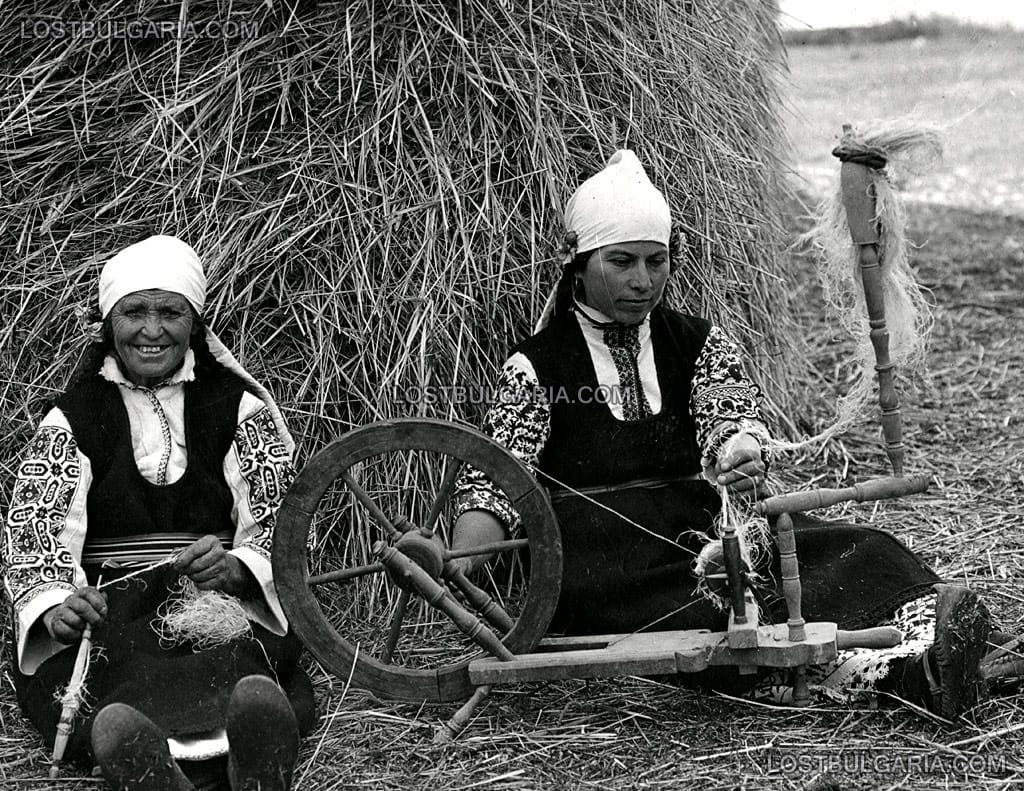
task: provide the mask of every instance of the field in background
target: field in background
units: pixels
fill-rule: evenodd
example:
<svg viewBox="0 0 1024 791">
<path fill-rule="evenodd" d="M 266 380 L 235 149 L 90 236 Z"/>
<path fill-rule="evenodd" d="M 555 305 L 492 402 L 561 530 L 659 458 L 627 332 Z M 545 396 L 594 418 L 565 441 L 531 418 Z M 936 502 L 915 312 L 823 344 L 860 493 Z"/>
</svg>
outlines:
<svg viewBox="0 0 1024 791">
<path fill-rule="evenodd" d="M 829 154 L 846 122 L 856 126 L 872 120 L 908 120 L 918 124 L 935 124 L 944 132 L 946 160 L 930 175 L 908 182 L 908 197 L 944 205 L 999 211 L 1024 217 L 1024 136 L 1019 132 L 1024 113 L 1024 33 L 967 29 L 949 35 L 832 46 L 789 46 L 791 75 L 787 93 L 791 101 L 786 120 L 798 173 L 808 188 L 817 192 L 835 176 L 836 160 Z"/>
</svg>

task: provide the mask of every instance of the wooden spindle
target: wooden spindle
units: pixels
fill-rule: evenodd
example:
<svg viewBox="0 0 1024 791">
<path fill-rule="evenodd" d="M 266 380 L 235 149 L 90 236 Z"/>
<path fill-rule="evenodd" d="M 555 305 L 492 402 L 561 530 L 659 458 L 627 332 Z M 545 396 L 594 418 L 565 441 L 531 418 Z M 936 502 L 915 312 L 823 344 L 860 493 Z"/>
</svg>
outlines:
<svg viewBox="0 0 1024 791">
<path fill-rule="evenodd" d="M 742 562 L 738 537 L 735 526 L 727 524 L 722 527 L 722 539 L 723 558 L 727 576 L 734 623 L 741 625 L 747 623 L 744 580 L 740 570 Z"/>
</svg>

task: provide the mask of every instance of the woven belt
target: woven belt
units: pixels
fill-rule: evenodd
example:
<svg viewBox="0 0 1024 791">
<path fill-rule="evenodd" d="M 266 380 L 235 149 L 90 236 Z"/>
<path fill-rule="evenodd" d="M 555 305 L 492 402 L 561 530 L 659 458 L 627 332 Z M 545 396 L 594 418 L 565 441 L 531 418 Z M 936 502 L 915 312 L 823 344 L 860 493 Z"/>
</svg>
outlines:
<svg viewBox="0 0 1024 791">
<path fill-rule="evenodd" d="M 113 563 L 121 567 L 139 566 L 158 562 L 194 543 L 202 535 L 191 533 L 156 533 L 106 539 L 87 539 L 82 555 L 82 566 Z M 215 533 L 226 549 L 232 546 L 233 536 L 230 532 Z"/>
</svg>

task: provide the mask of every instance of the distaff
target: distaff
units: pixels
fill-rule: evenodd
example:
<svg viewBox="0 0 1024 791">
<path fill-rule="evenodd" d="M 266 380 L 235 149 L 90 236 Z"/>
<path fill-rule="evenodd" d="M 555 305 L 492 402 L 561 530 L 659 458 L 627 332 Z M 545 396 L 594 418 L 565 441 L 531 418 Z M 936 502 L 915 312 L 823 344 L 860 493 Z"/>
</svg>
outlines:
<svg viewBox="0 0 1024 791">
<path fill-rule="evenodd" d="M 879 391 L 878 397 L 886 452 L 895 475 L 902 476 L 905 448 L 902 439 L 901 413 L 894 375 L 895 366 L 890 357 L 890 337 L 886 326 L 885 305 L 879 249 L 880 236 L 878 227 L 874 188 L 871 170 L 885 167 L 886 161 L 881 154 L 853 146 L 851 125 L 843 126 L 844 142 L 832 152 L 841 160 L 841 192 L 848 225 L 859 263 L 870 330 L 870 339 L 875 352 Z"/>
</svg>

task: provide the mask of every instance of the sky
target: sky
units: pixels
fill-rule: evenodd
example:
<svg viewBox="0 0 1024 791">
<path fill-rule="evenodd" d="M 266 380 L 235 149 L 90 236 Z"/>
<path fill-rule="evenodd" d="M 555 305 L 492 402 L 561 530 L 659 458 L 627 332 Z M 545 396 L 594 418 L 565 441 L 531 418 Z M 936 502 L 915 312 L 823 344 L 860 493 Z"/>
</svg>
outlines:
<svg viewBox="0 0 1024 791">
<path fill-rule="evenodd" d="M 865 0 L 861 2 L 842 0 L 780 0 L 784 27 L 807 28 L 840 27 L 881 22 L 894 18 L 905 18 L 911 15 L 925 17 L 935 14 L 954 17 L 969 21 L 990 24 L 1010 24 L 1024 30 L 1024 2 L 1020 0 Z"/>
</svg>

